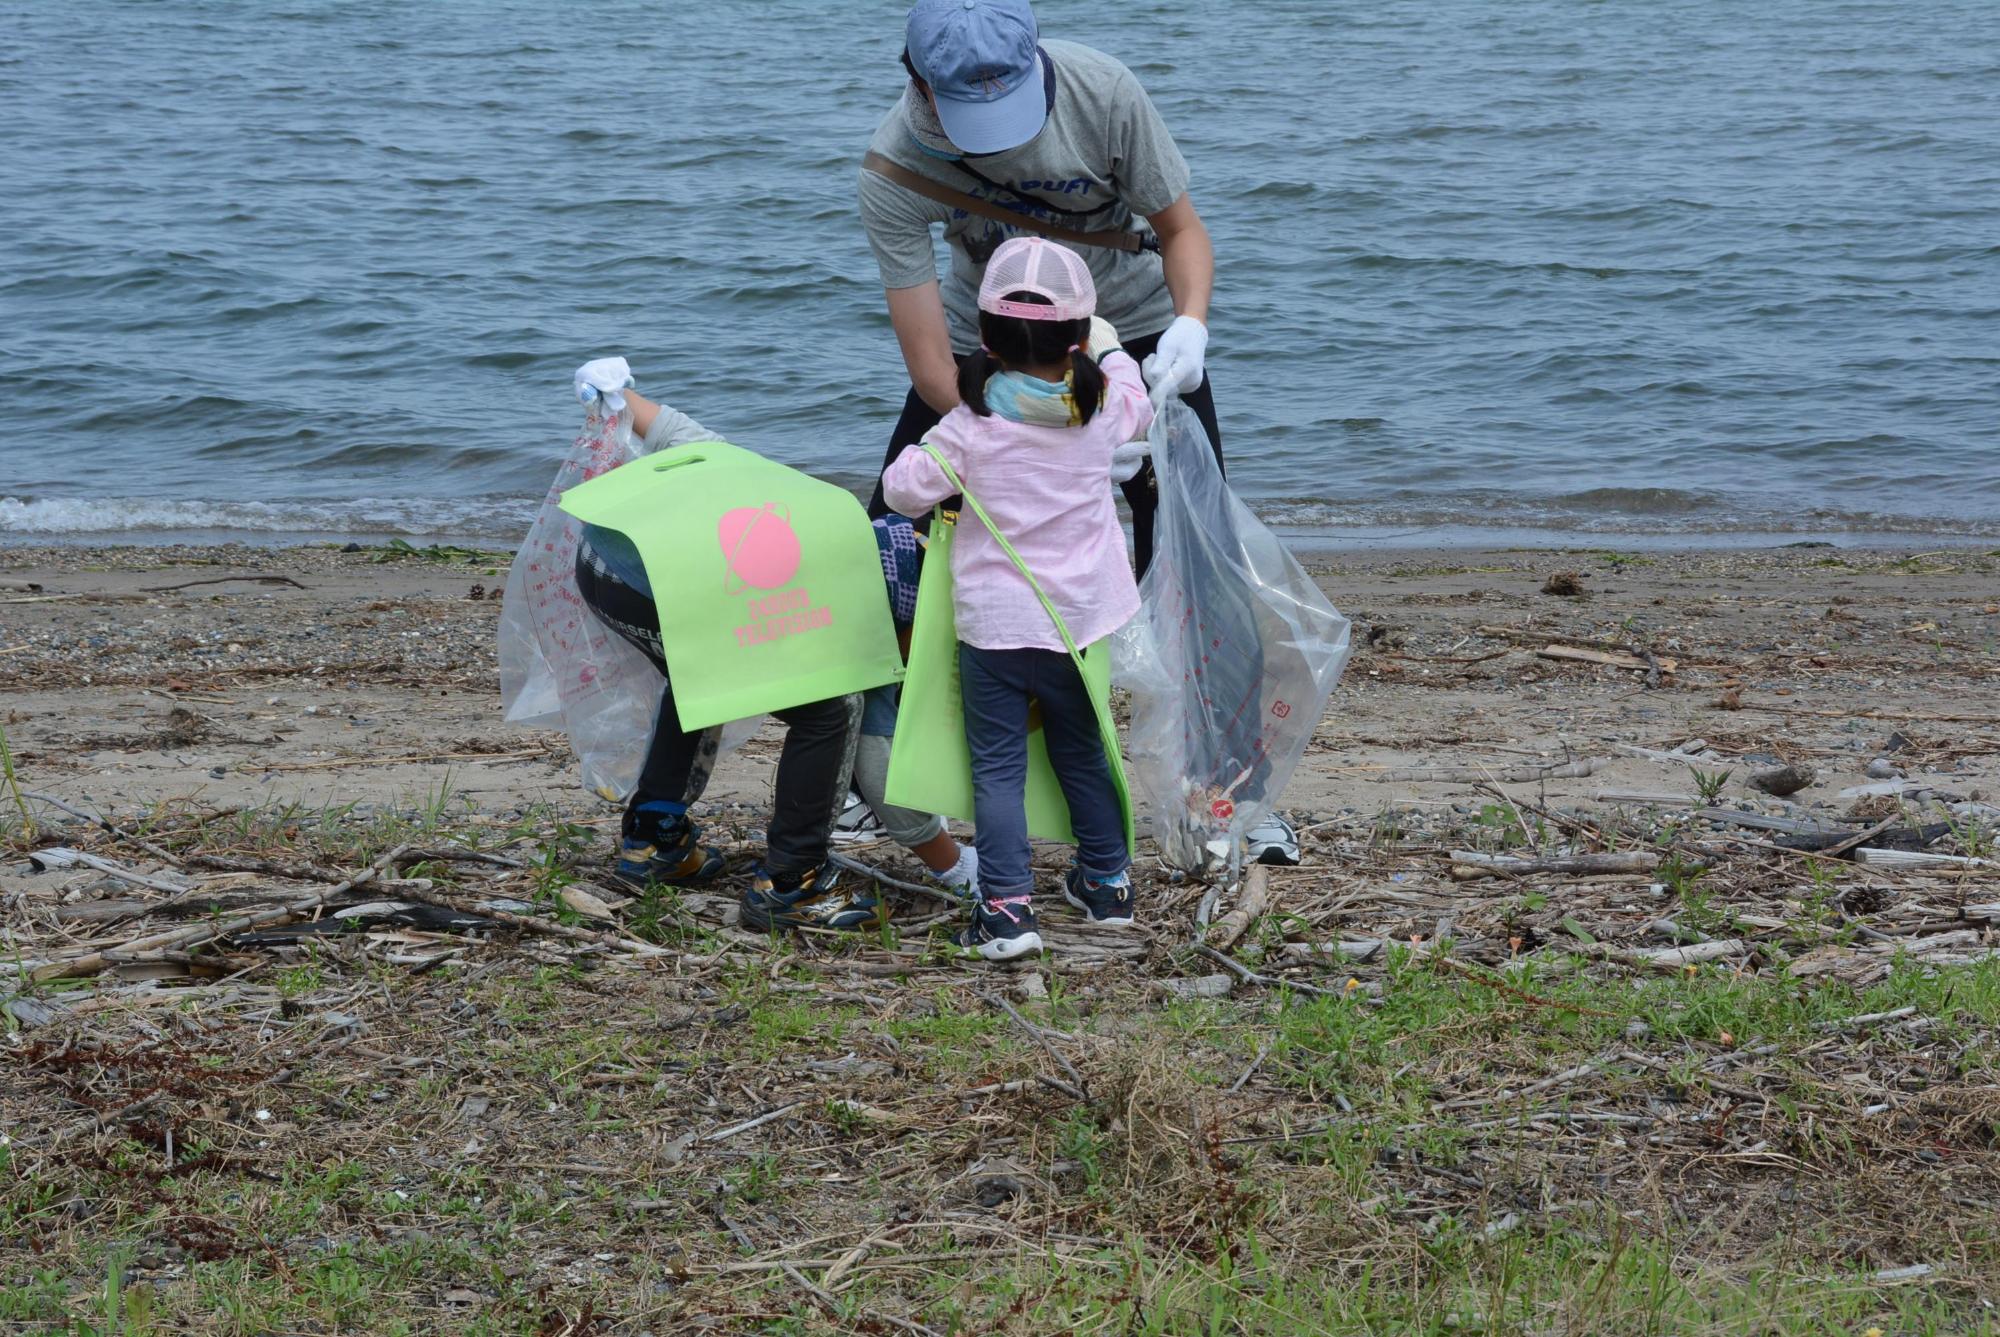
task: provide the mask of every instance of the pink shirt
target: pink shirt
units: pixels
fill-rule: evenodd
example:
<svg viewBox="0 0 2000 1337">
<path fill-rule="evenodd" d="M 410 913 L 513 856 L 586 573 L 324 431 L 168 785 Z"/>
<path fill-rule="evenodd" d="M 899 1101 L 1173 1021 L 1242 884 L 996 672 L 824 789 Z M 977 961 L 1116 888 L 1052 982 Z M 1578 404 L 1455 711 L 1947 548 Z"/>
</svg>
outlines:
<svg viewBox="0 0 2000 1337">
<path fill-rule="evenodd" d="M 1078 427 L 1032 426 L 994 414 L 978 417 L 962 405 L 952 410 L 927 436 L 1012 545 L 1060 613 L 1080 649 L 1117 630 L 1138 610 L 1139 600 L 1108 476 L 1114 448 L 1144 435 L 1154 416 L 1138 367 L 1128 355 L 1116 350 L 1102 361 L 1107 381 L 1106 400 L 1088 424 Z M 1064 642 L 1038 598 L 968 505 L 961 513 L 952 548 L 957 639 L 980 649 L 1037 648 L 1064 651 Z M 901 514 L 919 518 L 956 491 L 922 446 L 911 446 L 884 472 L 884 500 Z"/>
</svg>

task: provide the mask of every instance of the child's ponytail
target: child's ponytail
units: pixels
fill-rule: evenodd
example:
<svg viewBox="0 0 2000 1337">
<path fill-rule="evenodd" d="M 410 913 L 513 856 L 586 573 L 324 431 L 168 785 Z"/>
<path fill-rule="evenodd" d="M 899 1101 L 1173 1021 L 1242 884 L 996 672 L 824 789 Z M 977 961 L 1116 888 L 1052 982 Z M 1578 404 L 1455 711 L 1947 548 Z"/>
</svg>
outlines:
<svg viewBox="0 0 2000 1337">
<path fill-rule="evenodd" d="M 990 413 L 985 394 L 987 383 L 1001 368 L 987 348 L 983 345 L 958 365 L 957 388 L 961 402 L 978 417 L 987 417 Z"/>
<path fill-rule="evenodd" d="M 1103 403 L 1107 388 L 1105 375 L 1095 356 L 1080 344 L 1072 345 L 1070 355 L 1072 395 L 1080 425 L 1089 423 Z"/>
</svg>

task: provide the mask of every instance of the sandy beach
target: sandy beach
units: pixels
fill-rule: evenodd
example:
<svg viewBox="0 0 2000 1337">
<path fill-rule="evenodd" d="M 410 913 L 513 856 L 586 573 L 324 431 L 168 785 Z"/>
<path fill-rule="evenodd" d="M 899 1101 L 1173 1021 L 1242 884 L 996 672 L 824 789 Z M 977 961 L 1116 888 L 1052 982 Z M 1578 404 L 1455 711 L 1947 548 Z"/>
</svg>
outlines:
<svg viewBox="0 0 2000 1337">
<path fill-rule="evenodd" d="M 1701 736 L 1740 773 L 1760 754 L 1812 761 L 1819 779 L 1794 801 L 1838 805 L 1838 792 L 1857 785 L 1894 726 L 1913 741 L 1917 775 L 1936 748 L 1945 787 L 1996 790 L 1995 756 L 1961 748 L 2000 709 L 2000 558 L 1977 549 L 1935 552 L 1802 546 L 1761 551 L 1670 552 L 1414 550 L 1319 560 L 1315 574 L 1355 627 L 1356 654 L 1284 803 L 1308 824 L 1448 801 L 1464 787 L 1383 777 L 1426 767 L 1520 767 L 1590 758 L 1599 763 L 1588 777 L 1550 780 L 1540 793 L 1567 802 L 1599 792 L 1684 788 L 1686 766 L 1625 755 L 1619 744 L 1668 751 Z M 499 718 L 494 643 L 505 557 L 233 546 L 203 549 L 1 549 L 0 697 L 17 761 L 34 788 L 126 812 L 165 803 L 208 805 L 387 803 L 447 787 L 483 812 L 509 813 L 542 802 L 579 817 L 604 809 L 579 788 L 560 736 L 510 727 Z M 721 768 L 711 794 L 718 804 L 766 799 L 774 728 Z M 1670 672 L 1649 688 L 1646 670 L 1542 657 L 1550 645 L 1629 656 L 1649 649 Z M 1542 589 L 1568 572 L 1583 592 L 1565 597 Z"/>
<path fill-rule="evenodd" d="M 1999 1297 L 2000 880 L 1990 856 L 2000 790 L 2000 553 L 1813 547 L 1701 552 L 1413 550 L 1316 558 L 1315 575 L 1354 624 L 1357 652 L 1284 803 L 1304 832 L 1305 863 L 1220 892 L 1169 877 L 1142 845 L 1139 931 L 1093 934 L 1049 898 L 1049 957 L 1001 970 L 945 960 L 932 940 L 955 912 L 915 894 L 876 933 L 775 942 L 732 925 L 776 755 L 771 729 L 723 764 L 705 810 L 733 861 L 723 888 L 632 896 L 608 876 L 616 810 L 581 790 L 561 737 L 501 722 L 493 647 L 505 558 L 453 549 L 0 548 L 0 713 L 21 789 L 106 820 L 115 831 L 31 797 L 27 840 L 9 795 L 0 898 L 12 986 L 0 988 L 0 1316 L 33 1326 L 140 1302 L 161 1331 L 849 1332 L 1246 1331 L 1970 1331 Z M 894 846 L 852 851 L 894 880 L 916 871 Z M 1748 782 L 1789 765 L 1804 786 L 1779 799 Z"/>
</svg>

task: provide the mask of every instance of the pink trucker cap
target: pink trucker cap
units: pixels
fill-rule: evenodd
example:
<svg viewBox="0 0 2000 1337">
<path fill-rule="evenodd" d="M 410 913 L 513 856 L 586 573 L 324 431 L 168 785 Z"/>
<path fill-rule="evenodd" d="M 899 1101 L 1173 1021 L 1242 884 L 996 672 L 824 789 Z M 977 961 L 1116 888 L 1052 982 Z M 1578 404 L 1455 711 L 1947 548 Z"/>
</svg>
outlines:
<svg viewBox="0 0 2000 1337">
<path fill-rule="evenodd" d="M 1039 237 L 1016 237 L 1001 244 L 988 262 L 978 297 L 978 308 L 985 312 L 1031 320 L 1067 321 L 1086 318 L 1094 314 L 1096 299 L 1094 284 L 1086 262 L 1071 249 Z M 1048 305 L 1005 300 L 1008 293 L 1029 292 L 1047 299 Z"/>
</svg>

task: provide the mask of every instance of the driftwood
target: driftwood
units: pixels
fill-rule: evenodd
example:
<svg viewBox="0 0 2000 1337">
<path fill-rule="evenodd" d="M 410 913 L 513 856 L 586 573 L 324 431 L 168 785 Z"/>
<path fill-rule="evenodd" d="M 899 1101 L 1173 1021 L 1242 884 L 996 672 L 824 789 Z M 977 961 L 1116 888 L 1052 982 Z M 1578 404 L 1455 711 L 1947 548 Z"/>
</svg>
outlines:
<svg viewBox="0 0 2000 1337">
<path fill-rule="evenodd" d="M 308 914 L 343 894 L 376 879 L 403 855 L 405 847 L 398 847 L 343 882 L 303 898 L 256 912 L 133 939 L 116 947 L 103 949 L 74 959 L 46 963 L 32 972 L 34 982 L 94 976 L 116 965 L 157 958 L 160 953 L 178 952 L 250 929 L 283 922 Z"/>
<path fill-rule="evenodd" d="M 1854 851 L 1854 860 L 1862 864 L 1887 867 L 1916 867 L 1927 866 L 1973 868 L 2000 868 L 2000 863 L 1990 859 L 1897 849 L 1862 847 Z"/>
<path fill-rule="evenodd" d="M 1384 951 L 1385 941 L 1379 938 L 1317 943 L 1285 943 L 1281 951 L 1285 957 L 1303 961 L 1335 959 L 1366 961 L 1374 959 Z"/>
<path fill-rule="evenodd" d="M 44 803 L 70 815 L 95 824 L 113 836 L 134 845 L 166 863 L 179 867 L 182 862 L 177 856 L 142 838 L 121 828 L 99 814 L 85 811 L 51 795 L 29 790 L 20 790 L 19 794 L 27 799 Z"/>
<path fill-rule="evenodd" d="M 1832 857 L 1846 854 L 1849 850 L 1862 845 L 1879 836 L 1897 823 L 1897 818 L 1892 816 L 1846 839 L 1818 850 L 1823 856 Z"/>
<path fill-rule="evenodd" d="M 1196 943 L 1197 952 L 1217 962 L 1246 983 L 1279 989 L 1287 989 L 1317 996 L 1341 996 L 1339 991 L 1319 987 L 1299 981 L 1269 976 L 1252 971 L 1227 955 L 1203 943 Z"/>
<path fill-rule="evenodd" d="M 676 955 L 670 949 L 611 933 L 575 927 L 537 916 L 525 915 L 490 906 L 469 910 L 452 899 L 411 882 L 396 884 L 390 895 L 466 914 L 475 914 L 520 930 L 647 956 Z"/>
<path fill-rule="evenodd" d="M 1490 767 L 1450 767 L 1408 768 L 1385 771 L 1372 778 L 1379 782 L 1470 783 L 1485 782 L 1510 783 L 1531 783 L 1552 779 L 1589 777 L 1600 762 L 1593 758 L 1571 763 L 1536 766 Z"/>
<path fill-rule="evenodd" d="M 1801 833 L 1795 836 L 1780 836 L 1775 843 L 1783 848 L 1838 858 L 1862 846 L 1874 851 L 1892 850 L 1919 851 L 1952 831 L 1949 823 L 1938 823 L 1915 826 L 1896 826 L 1894 817 L 1860 832 Z"/>
<path fill-rule="evenodd" d="M 1577 876 L 1652 872 L 1659 863 L 1659 853 L 1651 851 L 1593 854 L 1544 858 L 1526 858 L 1499 856 L 1461 850 L 1450 853 L 1453 865 L 1449 873 L 1454 880 L 1465 881 L 1494 877 L 1554 874 Z"/>
<path fill-rule="evenodd" d="M 1549 644 L 1536 651 L 1537 657 L 1557 661 L 1576 662 L 1623 669 L 1655 671 L 1661 674 L 1673 674 L 1677 667 L 1677 660 L 1656 656 L 1652 662 L 1639 655 L 1622 651 L 1603 651 L 1558 644 Z"/>
<path fill-rule="evenodd" d="M 1652 949 L 1624 948 L 1601 942 L 1575 944 L 1567 948 L 1570 952 L 1631 965 L 1673 971 L 1678 971 L 1697 963 L 1744 957 L 1753 949 L 1740 938 L 1698 943 L 1679 947 Z"/>
<path fill-rule="evenodd" d="M 828 856 L 835 864 L 865 876 L 886 887 L 961 907 L 967 903 L 965 898 L 942 887 L 913 882 L 893 877 L 874 866 L 838 851 L 834 851 Z"/>
<path fill-rule="evenodd" d="M 29 852 L 28 858 L 32 867 L 39 871 L 81 866 L 107 873 L 129 884 L 175 895 L 183 894 L 193 889 L 185 881 L 156 874 L 145 874 L 112 860 L 87 852 L 65 847 L 52 847 Z"/>
<path fill-rule="evenodd" d="M 1646 791 L 1630 791 L 1606 789 L 1595 792 L 1592 797 L 1596 802 L 1618 804 L 1642 804 L 1652 806 L 1686 806 L 1692 801 L 1686 794 L 1669 794 Z"/>
<path fill-rule="evenodd" d="M 1612 749 L 1620 754 L 1648 760 L 1685 765 L 1691 768 L 1699 766 L 1721 764 L 1725 759 L 1712 755 L 1705 754 L 1704 750 L 1670 751 L 1648 748 L 1635 744 L 1613 743 Z"/>
<path fill-rule="evenodd" d="M 1240 939 L 1255 919 L 1266 913 L 1275 900 L 1266 865 L 1257 864 L 1248 868 L 1236 906 L 1207 929 L 1206 940 L 1210 945 L 1226 951 Z"/>
<path fill-rule="evenodd" d="M 1671 948 L 1634 950 L 1624 953 L 1624 959 L 1669 968 L 1679 968 L 1691 964 L 1741 956 L 1750 950 L 1741 939 L 1727 939 Z"/>
<path fill-rule="evenodd" d="M 1816 820 L 1749 812 L 1724 807 L 1704 807 L 1695 810 L 1692 815 L 1698 818 L 1746 828 L 1773 831 L 1791 835 L 1832 837 L 1835 841 L 1853 833 L 1852 828 Z"/>
<path fill-rule="evenodd" d="M 1527 626 L 1510 626 L 1487 624 L 1476 627 L 1477 635 L 1506 640 L 1518 644 L 1548 644 L 1553 633 L 1546 631 L 1538 632 Z M 1610 652 L 1637 653 L 1629 643 L 1593 638 L 1564 635 L 1563 639 L 1566 644 L 1585 646 Z"/>
</svg>

